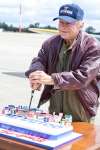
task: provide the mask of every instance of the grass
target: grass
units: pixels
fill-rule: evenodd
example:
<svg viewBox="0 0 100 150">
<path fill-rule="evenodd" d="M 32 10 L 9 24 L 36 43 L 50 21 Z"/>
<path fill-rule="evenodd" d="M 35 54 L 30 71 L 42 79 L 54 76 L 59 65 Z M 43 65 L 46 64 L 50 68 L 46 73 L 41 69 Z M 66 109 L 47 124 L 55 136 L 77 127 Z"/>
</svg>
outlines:
<svg viewBox="0 0 100 150">
<path fill-rule="evenodd" d="M 58 33 L 58 30 L 54 29 L 47 29 L 35 28 L 29 28 L 29 32 L 30 31 L 38 33 Z"/>
</svg>

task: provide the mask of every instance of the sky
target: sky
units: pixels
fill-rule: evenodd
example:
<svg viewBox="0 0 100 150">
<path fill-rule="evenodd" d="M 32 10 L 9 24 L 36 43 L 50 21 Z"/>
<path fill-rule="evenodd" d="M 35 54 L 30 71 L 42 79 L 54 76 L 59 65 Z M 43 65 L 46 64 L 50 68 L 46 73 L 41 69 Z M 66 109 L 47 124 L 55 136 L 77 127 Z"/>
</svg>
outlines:
<svg viewBox="0 0 100 150">
<path fill-rule="evenodd" d="M 57 16 L 58 16 L 59 7 L 64 4 L 70 3 L 74 3 L 78 4 L 84 9 L 85 15 L 84 19 L 86 27 L 91 25 L 95 27 L 96 29 L 100 31 L 100 0 L 91 0 L 90 2 L 87 0 L 50 0 L 0 0 L 0 22 L 5 22 L 10 25 L 11 24 L 15 26 L 19 26 L 20 21 L 21 22 L 21 26 L 28 26 L 29 24 L 33 24 L 37 22 L 41 23 L 40 24 L 40 26 L 47 26 L 45 25 L 57 26 L 57 21 L 53 21 L 51 20 Z M 21 2 L 22 9 L 21 13 L 21 17 L 19 17 L 20 11 L 19 7 Z"/>
</svg>

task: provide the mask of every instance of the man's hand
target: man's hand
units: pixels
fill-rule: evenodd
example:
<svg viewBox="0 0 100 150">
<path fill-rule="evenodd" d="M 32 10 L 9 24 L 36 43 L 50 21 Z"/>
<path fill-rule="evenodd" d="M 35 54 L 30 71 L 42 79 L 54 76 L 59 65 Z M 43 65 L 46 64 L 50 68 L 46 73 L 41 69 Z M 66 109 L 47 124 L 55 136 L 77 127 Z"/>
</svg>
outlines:
<svg viewBox="0 0 100 150">
<path fill-rule="evenodd" d="M 36 80 L 33 79 L 32 72 L 29 76 L 29 79 L 30 85 L 33 90 L 37 90 L 40 91 L 41 89 L 41 84 L 40 83 L 36 83 Z"/>
<path fill-rule="evenodd" d="M 30 82 L 30 87 L 31 85 L 32 90 L 36 90 L 40 91 L 41 89 L 41 87 L 42 85 L 38 83 L 37 84 L 35 83 Z"/>
<path fill-rule="evenodd" d="M 40 84 L 47 85 L 54 85 L 54 81 L 51 76 L 42 71 L 34 71 L 36 72 L 32 72 L 29 76 L 29 79 L 32 86 L 37 87 L 37 85 L 42 85 Z"/>
</svg>

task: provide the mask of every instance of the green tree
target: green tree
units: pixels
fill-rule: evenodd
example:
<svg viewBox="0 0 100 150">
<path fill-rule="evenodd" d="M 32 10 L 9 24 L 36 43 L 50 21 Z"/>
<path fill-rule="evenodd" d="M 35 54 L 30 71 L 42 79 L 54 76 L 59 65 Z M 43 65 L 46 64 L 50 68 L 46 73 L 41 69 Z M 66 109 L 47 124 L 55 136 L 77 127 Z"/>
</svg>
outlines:
<svg viewBox="0 0 100 150">
<path fill-rule="evenodd" d="M 35 28 L 35 27 L 32 23 L 31 25 L 30 23 L 29 28 Z"/>
<path fill-rule="evenodd" d="M 85 31 L 88 33 L 95 33 L 96 29 L 92 26 L 88 26 L 90 27 L 87 27 Z"/>
<path fill-rule="evenodd" d="M 35 22 L 37 23 L 34 23 L 34 27 L 37 28 L 39 28 L 40 23 L 39 22 Z"/>
<path fill-rule="evenodd" d="M 0 28 L 2 28 L 7 31 L 8 29 L 8 25 L 4 22 L 2 23 L 0 23 Z"/>
</svg>

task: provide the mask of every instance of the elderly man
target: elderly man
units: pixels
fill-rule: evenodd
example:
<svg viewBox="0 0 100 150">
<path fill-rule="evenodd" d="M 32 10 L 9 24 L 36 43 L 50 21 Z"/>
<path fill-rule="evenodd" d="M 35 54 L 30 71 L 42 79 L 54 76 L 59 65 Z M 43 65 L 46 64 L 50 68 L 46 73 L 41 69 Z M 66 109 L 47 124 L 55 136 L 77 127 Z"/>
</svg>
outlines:
<svg viewBox="0 0 100 150">
<path fill-rule="evenodd" d="M 52 37 L 45 41 L 42 46 L 38 54 L 37 58 L 33 59 L 29 69 L 25 74 L 29 78 L 30 84 L 33 90 L 39 89 L 42 84 L 45 85 L 39 104 L 39 106 L 48 100 L 50 101 L 49 112 L 51 113 L 55 112 L 57 114 L 61 112 L 65 115 L 70 113 L 72 115 L 73 121 L 84 121 L 89 122 L 93 119 L 96 114 L 99 103 L 98 99 L 99 97 L 99 89 L 97 83 L 99 78 L 100 62 L 100 44 L 91 36 L 86 33 L 82 32 L 84 12 L 78 5 L 74 4 L 66 4 L 61 6 L 59 10 L 59 16 L 53 19 L 55 20 L 59 20 L 58 28 L 59 34 Z"/>
</svg>

